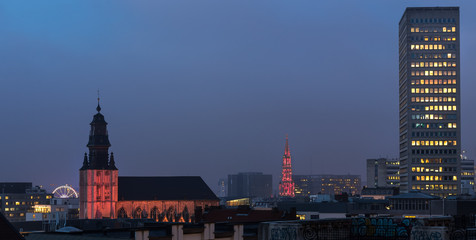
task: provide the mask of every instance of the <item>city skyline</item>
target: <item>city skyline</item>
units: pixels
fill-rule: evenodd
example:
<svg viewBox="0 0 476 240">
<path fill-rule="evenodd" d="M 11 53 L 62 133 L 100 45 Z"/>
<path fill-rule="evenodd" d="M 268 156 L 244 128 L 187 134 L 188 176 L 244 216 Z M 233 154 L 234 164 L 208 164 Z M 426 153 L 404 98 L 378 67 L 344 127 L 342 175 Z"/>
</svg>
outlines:
<svg viewBox="0 0 476 240">
<path fill-rule="evenodd" d="M 345 2 L 353 10 L 344 9 L 335 3 L 249 3 L 189 2 L 132 4 L 120 1 L 114 8 L 98 3 L 95 10 L 88 9 L 90 2 L 73 5 L 23 6 L 16 3 L 4 3 L 0 33 L 7 37 L 2 48 L 0 75 L 4 86 L 0 91 L 4 116 L 0 123 L 5 128 L 0 139 L 3 163 L 10 163 L 0 171 L 1 181 L 32 181 L 49 189 L 50 184 L 78 186 L 78 171 L 86 150 L 90 119 L 95 113 L 97 88 L 101 90 L 101 111 L 107 119 L 112 151 L 122 176 L 202 176 L 209 186 L 215 186 L 218 179 L 232 173 L 257 171 L 272 175 L 276 189 L 282 165 L 282 138 L 289 133 L 293 155 L 293 174 L 358 174 L 365 177 L 365 162 L 367 158 L 398 157 L 398 21 L 407 6 L 428 6 L 424 0 L 413 3 Z M 471 13 L 475 8 L 475 3 L 436 1 L 431 6 L 461 6 L 461 74 L 462 148 L 472 160 L 476 155 L 476 144 L 472 137 L 476 130 L 470 123 L 476 116 L 470 105 L 476 98 L 471 92 L 476 86 L 471 77 L 476 72 L 469 65 L 474 62 L 475 18 Z M 370 9 L 373 4 L 381 11 Z"/>
</svg>

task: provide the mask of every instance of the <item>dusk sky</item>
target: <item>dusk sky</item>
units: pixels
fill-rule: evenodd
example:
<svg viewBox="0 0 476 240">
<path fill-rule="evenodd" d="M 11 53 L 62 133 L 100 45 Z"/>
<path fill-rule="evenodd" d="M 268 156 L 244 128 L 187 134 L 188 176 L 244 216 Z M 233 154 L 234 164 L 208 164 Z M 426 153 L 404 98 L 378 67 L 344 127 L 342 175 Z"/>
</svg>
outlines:
<svg viewBox="0 0 476 240">
<path fill-rule="evenodd" d="M 31 181 L 50 190 L 55 186 L 69 184 L 77 188 L 92 117 L 96 112 L 97 92 L 100 88 L 102 112 L 108 123 L 109 137 L 120 176 L 202 176 L 212 189 L 216 191 L 218 179 L 234 173 L 252 171 L 273 174 L 273 186 L 277 188 L 285 142 L 285 133 L 289 135 L 294 174 L 360 174 L 364 182 L 366 177 L 365 162 L 367 158 L 398 157 L 398 22 L 407 6 L 460 6 L 462 147 L 471 159 L 476 159 L 476 96 L 473 92 L 476 87 L 476 1 L 370 1 L 366 0 L 328 1 L 226 1 L 222 0 L 80 1 L 0 1 L 0 127 L 0 181 Z"/>
</svg>

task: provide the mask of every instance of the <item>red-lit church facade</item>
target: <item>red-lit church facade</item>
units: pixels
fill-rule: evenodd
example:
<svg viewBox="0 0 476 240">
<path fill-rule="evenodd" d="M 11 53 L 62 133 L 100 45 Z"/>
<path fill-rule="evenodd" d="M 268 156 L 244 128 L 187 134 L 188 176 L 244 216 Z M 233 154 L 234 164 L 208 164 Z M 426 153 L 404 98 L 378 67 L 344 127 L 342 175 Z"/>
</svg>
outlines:
<svg viewBox="0 0 476 240">
<path fill-rule="evenodd" d="M 98 113 L 94 115 L 88 141 L 89 154 L 85 153 L 83 164 L 80 170 L 80 219 L 120 218 L 146 218 L 161 222 L 192 222 L 194 218 L 194 212 L 197 207 L 205 208 L 209 206 L 219 206 L 219 200 L 216 196 L 200 177 L 119 177 L 115 162 L 113 153 L 109 154 L 110 143 L 108 138 L 107 125 L 98 102 L 96 109 Z"/>
</svg>

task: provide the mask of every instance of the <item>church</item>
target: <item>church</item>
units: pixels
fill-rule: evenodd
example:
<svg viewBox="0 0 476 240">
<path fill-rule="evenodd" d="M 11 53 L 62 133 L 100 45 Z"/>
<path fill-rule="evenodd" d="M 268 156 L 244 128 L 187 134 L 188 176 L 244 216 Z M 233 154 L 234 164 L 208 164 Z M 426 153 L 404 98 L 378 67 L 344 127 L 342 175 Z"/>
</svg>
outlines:
<svg viewBox="0 0 476 240">
<path fill-rule="evenodd" d="M 158 222 L 193 222 L 195 209 L 199 207 L 204 208 L 212 206 L 219 206 L 219 200 L 202 178 L 197 176 L 157 177 L 118 177 L 118 169 L 115 162 L 113 153 L 109 154 L 110 143 L 108 138 L 107 123 L 101 112 L 98 98 L 97 114 L 93 116 L 88 144 L 89 154 L 85 153 L 83 164 L 80 170 L 79 192 L 80 200 L 80 219 L 125 218 L 134 218 L 151 219 Z"/>
</svg>

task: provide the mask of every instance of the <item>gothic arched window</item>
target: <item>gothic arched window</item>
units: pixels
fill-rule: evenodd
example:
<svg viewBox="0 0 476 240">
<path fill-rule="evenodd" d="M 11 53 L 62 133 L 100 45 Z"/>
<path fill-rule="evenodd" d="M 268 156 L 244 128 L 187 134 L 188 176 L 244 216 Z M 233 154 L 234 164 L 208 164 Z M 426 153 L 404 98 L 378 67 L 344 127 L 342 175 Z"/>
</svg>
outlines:
<svg viewBox="0 0 476 240">
<path fill-rule="evenodd" d="M 142 218 L 142 209 L 139 207 L 137 207 L 133 214 L 133 218 L 138 219 Z"/>
<path fill-rule="evenodd" d="M 159 215 L 159 211 L 157 207 L 153 207 L 151 211 L 150 212 L 150 218 L 156 221 L 158 221 Z"/>
<path fill-rule="evenodd" d="M 127 214 L 124 208 L 120 208 L 118 212 L 118 218 L 128 218 Z"/>
</svg>

